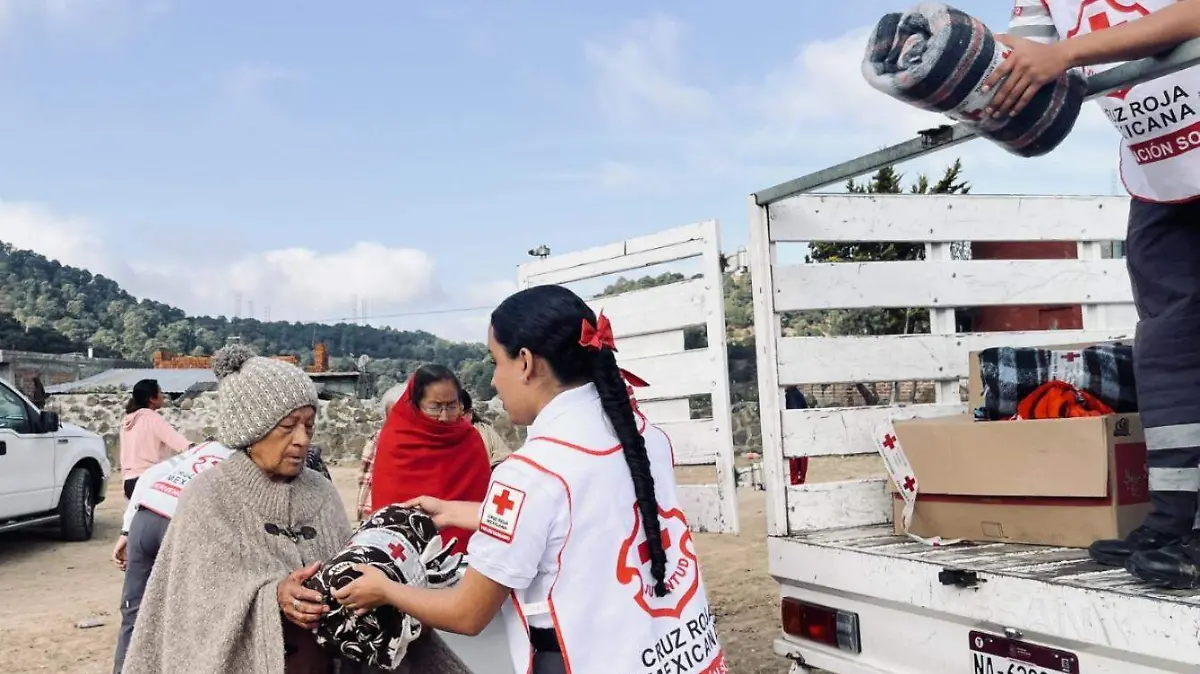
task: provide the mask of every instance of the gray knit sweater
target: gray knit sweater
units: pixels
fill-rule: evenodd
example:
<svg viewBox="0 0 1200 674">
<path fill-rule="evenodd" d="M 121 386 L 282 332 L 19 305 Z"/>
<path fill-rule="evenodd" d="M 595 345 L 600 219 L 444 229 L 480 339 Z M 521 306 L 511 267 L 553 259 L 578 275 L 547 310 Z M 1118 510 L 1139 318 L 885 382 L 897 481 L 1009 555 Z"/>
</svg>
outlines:
<svg viewBox="0 0 1200 674">
<path fill-rule="evenodd" d="M 220 465 L 197 476 L 184 492 L 148 582 L 123 670 L 124 674 L 284 674 L 288 670 L 312 671 L 300 663 L 289 663 L 285 671 L 283 617 L 276 601 L 276 584 L 290 572 L 339 552 L 352 531 L 343 506 L 333 484 L 308 468 L 292 482 L 272 482 L 249 458 L 239 451 Z M 470 674 L 438 638 L 419 640 L 405 663 L 414 674 Z M 316 534 L 310 538 L 271 534 L 267 528 Z M 332 669 L 343 673 L 366 671 L 349 663 L 337 663 Z"/>
</svg>

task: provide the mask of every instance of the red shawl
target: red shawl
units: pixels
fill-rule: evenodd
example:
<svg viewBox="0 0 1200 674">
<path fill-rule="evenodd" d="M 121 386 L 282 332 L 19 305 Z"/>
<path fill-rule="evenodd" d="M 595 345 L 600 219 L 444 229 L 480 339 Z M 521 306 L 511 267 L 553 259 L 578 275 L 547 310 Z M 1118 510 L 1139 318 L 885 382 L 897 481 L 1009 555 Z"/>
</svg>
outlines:
<svg viewBox="0 0 1200 674">
<path fill-rule="evenodd" d="M 382 428 L 377 445 L 372 482 L 372 509 L 376 509 L 425 495 L 445 500 L 482 502 L 486 496 L 491 476 L 490 461 L 480 434 L 464 417 L 450 424 L 431 419 L 417 408 L 412 399 L 412 382 L 410 378 L 407 390 L 393 407 Z M 444 540 L 457 537 L 456 552 L 465 552 L 470 532 L 450 527 L 440 530 Z"/>
</svg>

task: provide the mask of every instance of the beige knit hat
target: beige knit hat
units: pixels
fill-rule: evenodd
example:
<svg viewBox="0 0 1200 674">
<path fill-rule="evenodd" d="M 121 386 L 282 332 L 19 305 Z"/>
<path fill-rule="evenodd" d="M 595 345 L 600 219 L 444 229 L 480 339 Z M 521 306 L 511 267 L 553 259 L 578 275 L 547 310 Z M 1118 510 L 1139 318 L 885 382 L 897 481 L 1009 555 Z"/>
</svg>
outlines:
<svg viewBox="0 0 1200 674">
<path fill-rule="evenodd" d="M 231 449 L 243 449 L 263 438 L 285 417 L 297 409 L 307 406 L 318 407 L 318 397 L 316 388 L 310 377 L 301 369 L 287 362 L 258 356 L 247 346 L 234 344 L 221 349 L 213 357 L 212 368 L 218 380 L 218 410 L 219 414 L 217 440 Z"/>
</svg>

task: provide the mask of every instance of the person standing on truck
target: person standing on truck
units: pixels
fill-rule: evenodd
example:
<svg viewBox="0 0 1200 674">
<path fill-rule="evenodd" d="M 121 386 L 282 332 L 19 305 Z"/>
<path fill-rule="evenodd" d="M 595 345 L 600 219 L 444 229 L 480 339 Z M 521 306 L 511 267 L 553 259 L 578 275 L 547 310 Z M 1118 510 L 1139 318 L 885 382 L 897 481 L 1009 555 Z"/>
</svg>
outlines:
<svg viewBox="0 0 1200 674">
<path fill-rule="evenodd" d="M 425 496 L 407 503 L 428 512 L 439 527 L 448 525 L 477 530 L 468 547 L 468 569 L 459 584 L 447 590 L 423 589 L 395 583 L 370 566 L 354 567 L 364 574 L 333 594 L 339 603 L 361 612 L 388 603 L 434 629 L 477 636 L 499 613 L 503 614 L 515 672 L 593 674 L 672 671 L 684 674 L 724 674 L 728 669 L 716 632 L 692 538 L 676 492 L 670 438 L 635 411 L 617 362 L 611 325 L 570 290 L 549 284 L 528 289 L 507 298 L 492 314 L 488 348 L 496 366 L 493 382 L 513 423 L 530 426 L 526 443 L 496 468 L 483 503 L 449 502 Z"/>
<path fill-rule="evenodd" d="M 1200 303 L 1200 151 L 1200 66 L 1191 68 L 1100 97 L 1097 101 L 1123 137 L 1120 148 L 1122 182 L 1131 196 L 1127 242 L 1127 263 L 1139 317 L 1134 357 L 1137 394 L 1148 450 L 1150 496 L 1153 509 L 1142 525 L 1123 540 L 1098 541 L 1090 549 L 1092 557 L 1102 564 L 1123 566 L 1140 579 L 1156 585 L 1180 589 L 1200 587 L 1200 516 L 1197 511 L 1200 488 Z M 1016 0 L 1009 35 L 996 37 L 1013 50 L 984 85 L 996 89 L 989 113 L 998 117 L 1019 112 L 1039 89 L 1072 68 L 1098 66 L 1157 55 L 1189 39 L 1200 37 L 1200 0 Z"/>
<path fill-rule="evenodd" d="M 155 465 L 174 453 L 179 453 L 188 449 L 192 443 L 168 423 L 157 411 L 165 404 L 164 395 L 156 379 L 142 379 L 134 385 L 120 432 L 120 458 L 125 498 L 130 499 L 140 475 L 151 466 Z"/>
</svg>

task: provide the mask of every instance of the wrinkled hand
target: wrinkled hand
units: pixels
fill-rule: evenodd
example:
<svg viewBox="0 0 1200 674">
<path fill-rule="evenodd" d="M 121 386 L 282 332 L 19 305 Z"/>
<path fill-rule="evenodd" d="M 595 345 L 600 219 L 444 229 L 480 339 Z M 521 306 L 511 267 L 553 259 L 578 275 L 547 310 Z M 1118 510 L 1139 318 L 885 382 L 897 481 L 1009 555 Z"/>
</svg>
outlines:
<svg viewBox="0 0 1200 674">
<path fill-rule="evenodd" d="M 313 590 L 303 587 L 302 583 L 315 574 L 320 569 L 320 563 L 315 562 L 307 567 L 295 570 L 277 584 L 277 601 L 281 611 L 289 621 L 307 630 L 315 629 L 320 618 L 331 610 L 323 604 L 321 594 Z"/>
<path fill-rule="evenodd" d="M 983 92 L 995 89 L 995 93 L 986 112 L 996 118 L 1019 114 L 1042 87 L 1063 75 L 1072 66 L 1062 42 L 1046 45 L 1010 35 L 996 35 L 995 39 L 1012 50 L 1006 59 L 998 66 L 984 83 Z"/>
<path fill-rule="evenodd" d="M 356 564 L 351 568 L 362 575 L 340 589 L 333 590 L 333 596 L 342 606 L 355 611 L 357 615 L 362 615 L 379 606 L 387 603 L 386 597 L 388 586 L 394 583 L 383 572 L 373 566 L 362 564 Z"/>
<path fill-rule="evenodd" d="M 122 533 L 119 537 L 113 549 L 111 556 L 111 561 L 122 571 L 126 571 L 127 567 L 127 557 L 126 553 L 128 536 Z"/>
</svg>

